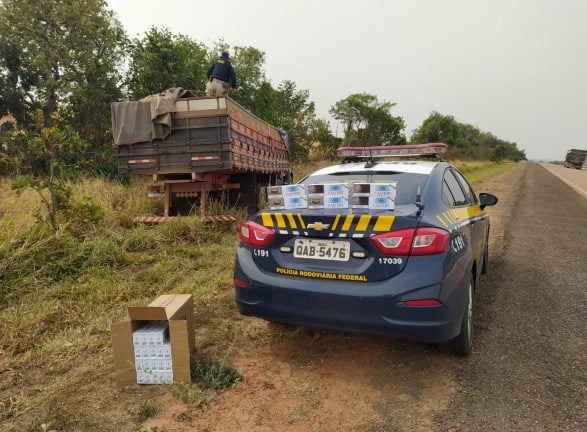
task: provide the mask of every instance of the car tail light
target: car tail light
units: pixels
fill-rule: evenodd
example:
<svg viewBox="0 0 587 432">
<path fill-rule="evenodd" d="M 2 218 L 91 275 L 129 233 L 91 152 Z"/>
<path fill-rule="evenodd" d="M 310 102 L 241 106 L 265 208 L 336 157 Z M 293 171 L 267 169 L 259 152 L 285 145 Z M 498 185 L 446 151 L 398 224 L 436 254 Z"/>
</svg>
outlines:
<svg viewBox="0 0 587 432">
<path fill-rule="evenodd" d="M 411 255 L 429 255 L 443 253 L 448 245 L 449 235 L 447 231 L 437 228 L 418 228 L 413 241 Z"/>
<path fill-rule="evenodd" d="M 413 229 L 407 229 L 403 230 L 398 230 L 376 235 L 371 238 L 372 241 L 379 251 L 387 255 L 409 255 L 415 230 Z"/>
<path fill-rule="evenodd" d="M 448 243 L 449 233 L 441 229 L 435 228 L 422 228 L 416 229 L 413 228 L 409 229 L 398 230 L 376 235 L 370 238 L 379 251 L 387 255 L 429 255 L 441 253 L 445 251 Z"/>
<path fill-rule="evenodd" d="M 254 222 L 249 221 L 244 223 L 240 225 L 239 230 L 239 237 L 242 242 L 254 246 L 265 246 L 269 244 L 275 234 L 273 230 L 258 224 Z"/>
</svg>

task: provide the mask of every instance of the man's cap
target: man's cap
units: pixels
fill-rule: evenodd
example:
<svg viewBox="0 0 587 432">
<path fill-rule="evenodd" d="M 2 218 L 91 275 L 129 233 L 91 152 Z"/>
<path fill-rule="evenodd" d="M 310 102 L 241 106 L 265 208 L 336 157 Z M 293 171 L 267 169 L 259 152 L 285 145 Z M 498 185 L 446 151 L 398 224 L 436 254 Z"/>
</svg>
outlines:
<svg viewBox="0 0 587 432">
<path fill-rule="evenodd" d="M 229 53 L 227 51 L 223 51 L 225 52 L 222 52 L 220 58 L 226 60 L 228 60 L 230 57 Z"/>
</svg>

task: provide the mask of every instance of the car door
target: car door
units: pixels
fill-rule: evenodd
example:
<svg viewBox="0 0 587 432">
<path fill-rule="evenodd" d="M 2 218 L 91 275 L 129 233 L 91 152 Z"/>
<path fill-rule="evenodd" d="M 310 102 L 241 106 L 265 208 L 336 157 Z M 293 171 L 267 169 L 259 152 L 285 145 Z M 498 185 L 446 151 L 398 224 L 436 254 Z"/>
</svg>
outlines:
<svg viewBox="0 0 587 432">
<path fill-rule="evenodd" d="M 469 201 L 463 190 L 452 169 L 449 168 L 445 170 L 443 178 L 442 198 L 446 205 L 450 207 L 449 213 L 452 220 L 450 246 L 458 262 L 467 269 L 470 269 L 476 254 L 473 237 L 472 227 L 469 222 Z"/>
<path fill-rule="evenodd" d="M 452 171 L 459 183 L 467 199 L 471 237 L 471 242 L 475 255 L 479 271 L 483 260 L 483 256 L 486 249 L 486 243 L 488 240 L 488 220 L 487 215 L 483 212 L 479 206 L 479 201 L 476 195 L 470 185 L 461 173 L 458 170 L 454 169 Z"/>
</svg>

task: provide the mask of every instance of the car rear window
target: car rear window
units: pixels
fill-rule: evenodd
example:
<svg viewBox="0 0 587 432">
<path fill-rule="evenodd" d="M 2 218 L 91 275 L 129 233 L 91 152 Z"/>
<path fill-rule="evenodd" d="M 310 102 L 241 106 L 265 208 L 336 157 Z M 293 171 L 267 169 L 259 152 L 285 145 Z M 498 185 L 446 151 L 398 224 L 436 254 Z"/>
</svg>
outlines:
<svg viewBox="0 0 587 432">
<path fill-rule="evenodd" d="M 317 184 L 340 183 L 376 183 L 397 182 L 395 205 L 412 204 L 416 202 L 416 196 L 418 192 L 418 185 L 422 191 L 429 176 L 426 174 L 421 174 L 394 172 L 387 172 L 369 171 L 360 173 L 352 172 L 348 173 L 342 172 L 333 174 L 315 175 L 311 175 L 301 180 L 299 184 Z"/>
</svg>

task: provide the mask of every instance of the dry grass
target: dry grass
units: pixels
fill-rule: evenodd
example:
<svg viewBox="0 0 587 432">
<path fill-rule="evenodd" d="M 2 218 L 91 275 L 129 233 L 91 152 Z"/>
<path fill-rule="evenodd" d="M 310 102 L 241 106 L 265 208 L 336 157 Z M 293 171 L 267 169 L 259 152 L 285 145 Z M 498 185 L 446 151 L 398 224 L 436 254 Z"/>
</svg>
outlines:
<svg viewBox="0 0 587 432">
<path fill-rule="evenodd" d="M 299 181 L 308 174 L 315 171 L 319 169 L 339 162 L 335 161 L 327 160 L 314 160 L 309 162 L 293 166 L 292 170 L 294 174 L 294 181 Z"/>
<path fill-rule="evenodd" d="M 201 336 L 201 342 L 220 356 L 237 333 L 223 322 L 236 313 L 232 301 L 231 272 L 237 240 L 234 225 L 209 225 L 196 218 L 179 218 L 171 223 L 154 226 L 133 225 L 132 218 L 137 215 L 160 213 L 162 203 L 148 199 L 141 183 L 127 186 L 98 179 L 87 179 L 73 185 L 73 203 L 83 203 L 86 196 L 101 208 L 98 217 L 89 219 L 69 211 L 61 232 L 55 234 L 37 217 L 40 201 L 35 193 L 27 191 L 19 197 L 11 191 L 9 179 L 1 179 L 0 218 L 0 420 L 4 430 L 40 430 L 41 423 L 50 423 L 55 430 L 133 430 L 139 402 L 133 392 L 146 397 L 153 389 L 115 389 L 111 379 L 110 324 L 125 317 L 126 305 L 147 303 L 161 293 L 193 293 L 200 323 L 215 327 Z"/>
<path fill-rule="evenodd" d="M 252 349 L 257 341 L 267 337 L 263 330 L 243 323 L 233 303 L 232 265 L 237 244 L 235 225 L 208 225 L 196 218 L 179 218 L 173 222 L 156 226 L 133 225 L 132 218 L 137 215 L 161 213 L 161 202 L 147 198 L 141 181 L 128 186 L 93 177 L 73 184 L 74 200 L 80 207 L 87 196 L 102 209 L 97 217 L 88 218 L 74 211 L 69 212 L 62 231 L 55 234 L 38 218 L 39 198 L 30 190 L 18 197 L 11 191 L 9 179 L 0 179 L 0 280 L 0 423 L 5 431 L 38 431 L 45 422 L 58 431 L 133 430 L 145 402 L 162 390 L 154 387 L 115 389 L 111 373 L 110 323 L 126 318 L 126 306 L 146 303 L 162 293 L 192 293 L 195 301 L 198 351 L 230 361 L 237 345 L 239 350 Z M 486 176 L 509 166 L 466 163 L 469 177 L 479 172 Z M 296 179 L 332 162 L 320 161 L 293 167 Z"/>
</svg>

